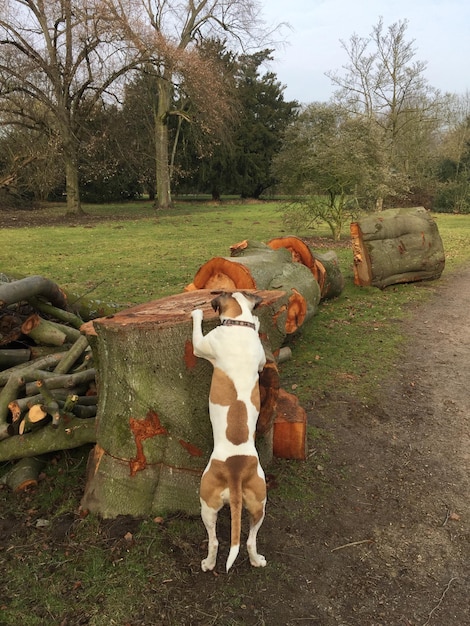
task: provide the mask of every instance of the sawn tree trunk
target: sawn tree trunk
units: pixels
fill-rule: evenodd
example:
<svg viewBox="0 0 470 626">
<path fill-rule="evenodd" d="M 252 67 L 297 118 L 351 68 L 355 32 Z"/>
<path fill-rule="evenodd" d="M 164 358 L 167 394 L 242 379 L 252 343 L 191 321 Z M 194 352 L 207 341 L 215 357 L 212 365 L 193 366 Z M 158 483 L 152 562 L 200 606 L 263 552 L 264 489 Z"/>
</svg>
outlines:
<svg viewBox="0 0 470 626">
<path fill-rule="evenodd" d="M 430 213 L 423 207 L 412 208 L 390 209 L 369 215 L 351 224 L 351 232 L 354 260 L 354 281 L 356 285 L 365 286 L 371 285 L 381 289 L 393 284 L 435 279 L 440 277 L 445 265 L 445 257 L 443 245 L 437 226 Z"/>
<path fill-rule="evenodd" d="M 207 360 L 195 358 L 192 348 L 192 322 L 190 314 L 195 307 L 204 309 L 204 334 L 220 322 L 209 303 L 214 296 L 206 289 L 173 296 L 128 309 L 113 316 L 90 322 L 83 327 L 89 338 L 97 364 L 99 400 L 97 416 L 96 445 L 90 456 L 86 487 L 80 508 L 108 517 L 124 514 L 143 516 L 181 510 L 194 515 L 199 511 L 198 489 L 201 475 L 212 449 L 212 433 L 208 412 L 208 399 L 213 367 Z M 268 359 L 267 366 L 261 376 L 261 390 L 262 406 L 260 418 L 263 434 L 256 440 L 262 461 L 266 463 L 272 457 L 272 437 L 275 403 L 279 386 L 279 380 L 269 344 L 269 336 L 286 306 L 287 295 L 281 291 L 260 293 L 264 302 L 258 310 Z"/>
</svg>

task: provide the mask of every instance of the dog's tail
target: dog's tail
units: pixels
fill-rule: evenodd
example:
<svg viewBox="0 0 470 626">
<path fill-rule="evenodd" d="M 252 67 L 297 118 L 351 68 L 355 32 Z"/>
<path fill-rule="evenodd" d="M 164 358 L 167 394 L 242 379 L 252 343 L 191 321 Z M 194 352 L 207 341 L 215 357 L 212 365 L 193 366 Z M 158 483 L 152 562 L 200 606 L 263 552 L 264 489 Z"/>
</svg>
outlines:
<svg viewBox="0 0 470 626">
<path fill-rule="evenodd" d="M 229 486 L 230 492 L 231 529 L 231 546 L 226 564 L 226 571 L 228 572 L 233 564 L 239 552 L 240 546 L 241 525 L 243 500 L 242 487 L 240 480 Z"/>
</svg>

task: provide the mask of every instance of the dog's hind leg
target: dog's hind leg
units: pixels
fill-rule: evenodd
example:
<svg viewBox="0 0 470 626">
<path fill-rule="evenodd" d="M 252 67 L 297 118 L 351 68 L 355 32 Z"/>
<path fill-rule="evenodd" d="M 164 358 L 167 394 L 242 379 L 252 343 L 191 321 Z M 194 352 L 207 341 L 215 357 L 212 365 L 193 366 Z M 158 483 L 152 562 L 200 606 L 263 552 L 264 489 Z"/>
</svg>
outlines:
<svg viewBox="0 0 470 626">
<path fill-rule="evenodd" d="M 255 567 L 263 567 L 267 564 L 265 557 L 257 553 L 257 533 L 263 522 L 265 516 L 266 494 L 266 485 L 264 479 L 257 475 L 246 484 L 244 491 L 244 504 L 249 513 L 250 521 L 250 528 L 247 543 L 247 549 L 251 565 Z"/>
<path fill-rule="evenodd" d="M 267 564 L 265 557 L 257 552 L 257 533 L 263 522 L 265 513 L 265 501 L 262 504 L 261 512 L 258 508 L 254 515 L 250 510 L 250 528 L 247 543 L 247 549 L 251 565 L 255 567 L 263 567 Z"/>
<path fill-rule="evenodd" d="M 208 553 L 206 558 L 201 561 L 201 567 L 203 571 L 213 570 L 215 567 L 218 549 L 218 540 L 216 534 L 216 527 L 218 512 L 219 511 L 207 505 L 205 501 L 201 497 L 201 516 L 207 531 L 208 537 Z"/>
</svg>

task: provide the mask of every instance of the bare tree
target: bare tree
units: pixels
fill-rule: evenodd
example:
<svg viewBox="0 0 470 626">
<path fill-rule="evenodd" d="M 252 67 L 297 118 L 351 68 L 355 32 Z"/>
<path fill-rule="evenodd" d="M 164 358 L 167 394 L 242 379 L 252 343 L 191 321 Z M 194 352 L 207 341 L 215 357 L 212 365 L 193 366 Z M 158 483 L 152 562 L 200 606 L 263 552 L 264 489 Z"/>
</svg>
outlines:
<svg viewBox="0 0 470 626">
<path fill-rule="evenodd" d="M 232 44 L 239 49 L 250 44 L 261 45 L 269 34 L 263 29 L 258 0 L 107 0 L 109 11 L 120 25 L 121 31 L 143 54 L 152 52 L 151 61 L 157 82 L 158 94 L 155 110 L 156 181 L 157 186 L 156 203 L 158 208 L 171 207 L 171 164 L 173 151 L 170 146 L 169 117 L 175 115 L 192 122 L 194 112 L 175 108 L 175 103 L 181 100 L 174 97 L 175 89 L 182 89 L 195 106 L 206 127 L 206 132 L 212 132 L 223 123 L 224 117 L 230 112 L 223 82 L 219 78 L 216 65 L 211 64 L 207 56 L 199 53 L 199 45 L 208 39 L 217 38 Z"/>
<path fill-rule="evenodd" d="M 58 139 L 66 180 L 67 212 L 82 212 L 78 176 L 78 158 L 82 128 L 96 105 L 123 74 L 136 64 L 136 51 L 131 49 L 128 42 L 123 42 L 110 27 L 109 16 L 102 0 L 0 0 L 0 124 L 9 126 L 17 125 L 36 130 L 43 130 Z"/>
<path fill-rule="evenodd" d="M 369 37 L 365 38 L 353 35 L 348 42 L 340 42 L 350 61 L 343 68 L 346 73 L 330 72 L 326 74 L 338 88 L 335 94 L 335 100 L 350 113 L 367 119 L 380 130 L 384 149 L 388 152 L 392 167 L 397 174 L 396 180 L 402 183 L 407 180 L 412 184 L 416 183 L 415 176 L 419 179 L 430 149 L 434 147 L 433 138 L 440 120 L 442 94 L 429 86 L 424 76 L 426 63 L 415 59 L 414 40 L 406 41 L 407 20 L 397 22 L 385 29 L 381 18 Z M 382 200 L 378 199 L 379 207 Z"/>
</svg>

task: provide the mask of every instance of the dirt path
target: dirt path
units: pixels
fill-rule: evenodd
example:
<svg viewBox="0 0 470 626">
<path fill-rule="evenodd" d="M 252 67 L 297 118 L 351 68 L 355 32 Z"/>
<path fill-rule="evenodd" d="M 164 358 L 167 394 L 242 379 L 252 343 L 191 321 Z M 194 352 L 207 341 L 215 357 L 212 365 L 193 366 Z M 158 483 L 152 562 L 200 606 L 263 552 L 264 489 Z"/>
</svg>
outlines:
<svg viewBox="0 0 470 626">
<path fill-rule="evenodd" d="M 408 347 L 397 367 L 397 375 L 383 391 L 380 405 L 373 407 L 358 406 L 338 398 L 329 398 L 315 407 L 312 421 L 333 433 L 335 444 L 331 450 L 334 492 L 312 538 L 316 545 L 299 551 L 315 565 L 310 567 L 308 589 L 302 614 L 298 611 L 291 623 L 351 626 L 462 626 L 470 624 L 470 269 L 441 281 L 431 302 L 417 309 L 412 321 L 405 323 L 405 331 L 410 338 Z"/>
</svg>

